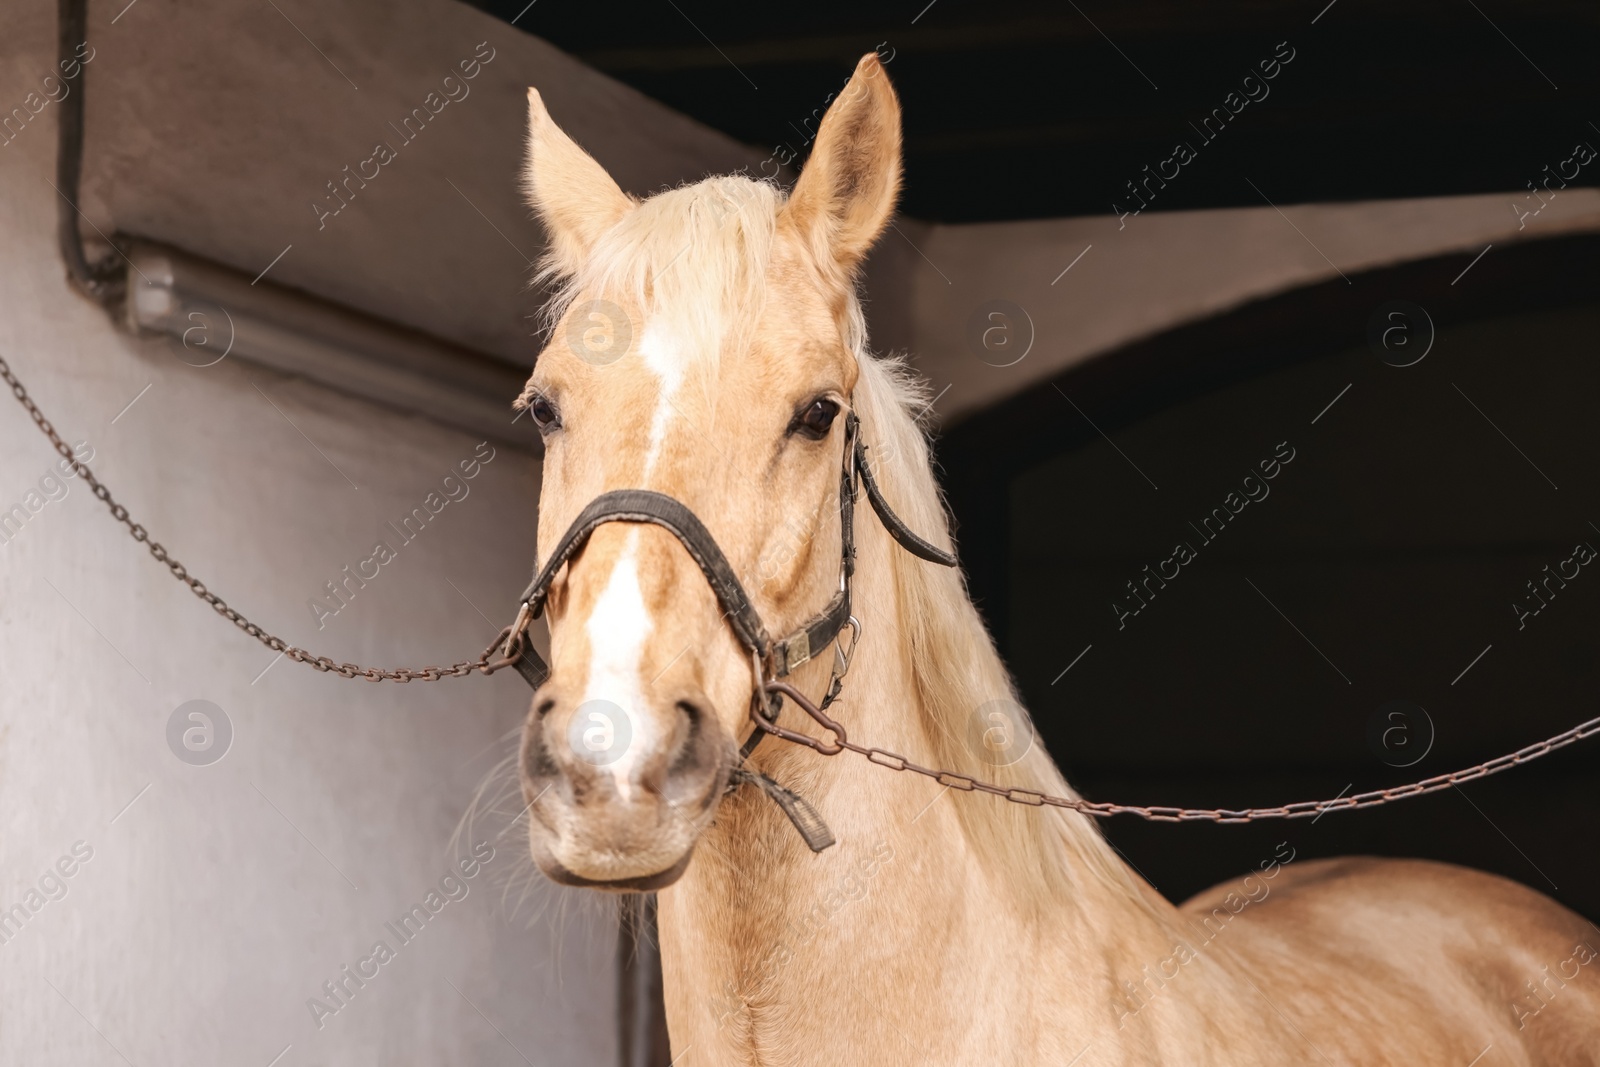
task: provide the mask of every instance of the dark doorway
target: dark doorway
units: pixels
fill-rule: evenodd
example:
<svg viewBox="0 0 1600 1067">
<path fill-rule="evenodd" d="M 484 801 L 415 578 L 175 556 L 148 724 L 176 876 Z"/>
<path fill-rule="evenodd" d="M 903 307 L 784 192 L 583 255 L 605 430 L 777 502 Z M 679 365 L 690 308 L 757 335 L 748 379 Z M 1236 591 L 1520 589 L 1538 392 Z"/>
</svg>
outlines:
<svg viewBox="0 0 1600 1067">
<path fill-rule="evenodd" d="M 1050 751 L 1089 798 L 1156 804 L 1241 807 L 1322 798 L 1420 779 L 1516 750 L 1596 715 L 1600 569 L 1576 561 L 1600 544 L 1600 426 L 1592 415 L 1600 401 L 1600 246 L 1585 237 L 1514 247 L 1468 288 L 1450 286 L 1466 257 L 1426 261 L 1275 298 L 1099 359 L 952 430 L 939 447 L 974 584 Z M 1600 743 L 1592 742 L 1522 769 L 1385 809 L 1256 826 L 1153 825 L 1113 819 L 1106 831 L 1132 864 L 1175 900 L 1254 866 L 1287 838 L 1302 857 L 1360 853 L 1433 858 L 1499 872 L 1599 916 Z M 1409 332 L 1391 334 L 1387 363 L 1366 339 L 1374 315 Z M 1103 441 L 1055 391 L 1059 386 L 1116 442 Z M 1410 302 L 1398 320 L 1381 310 L 1394 301 Z"/>
</svg>

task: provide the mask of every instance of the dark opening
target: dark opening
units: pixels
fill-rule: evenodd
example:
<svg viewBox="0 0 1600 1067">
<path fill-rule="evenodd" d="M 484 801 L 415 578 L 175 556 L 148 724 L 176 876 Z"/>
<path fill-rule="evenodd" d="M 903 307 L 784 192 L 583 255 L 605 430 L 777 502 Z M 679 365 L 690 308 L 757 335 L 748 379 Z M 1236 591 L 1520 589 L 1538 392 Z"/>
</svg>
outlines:
<svg viewBox="0 0 1600 1067">
<path fill-rule="evenodd" d="M 1416 263 L 1267 300 L 1104 357 L 952 430 L 939 445 L 977 596 L 994 624 L 1045 743 L 1077 787 L 1092 799 L 1205 807 L 1261 806 L 1391 786 L 1476 764 L 1556 734 L 1595 715 L 1600 568 L 1576 561 L 1600 545 L 1597 421 L 1600 241 L 1576 238 L 1510 248 L 1469 295 L 1450 286 L 1461 257 Z M 1106 831 L 1132 864 L 1175 900 L 1254 867 L 1288 839 L 1301 857 L 1364 853 L 1432 858 L 1497 872 L 1547 892 L 1586 915 L 1600 914 L 1599 746 L 1591 743 L 1502 775 L 1383 809 L 1251 826 L 1155 825 L 1114 818 Z M 1410 367 L 1386 364 L 1366 340 L 1373 311 L 1392 298 L 1423 307 L 1434 325 L 1431 350 Z M 1421 353 L 1428 327 L 1408 310 L 1409 349 L 1389 353 L 1396 363 Z M 1061 398 L 1059 386 L 1116 442 L 1113 448 Z"/>
</svg>

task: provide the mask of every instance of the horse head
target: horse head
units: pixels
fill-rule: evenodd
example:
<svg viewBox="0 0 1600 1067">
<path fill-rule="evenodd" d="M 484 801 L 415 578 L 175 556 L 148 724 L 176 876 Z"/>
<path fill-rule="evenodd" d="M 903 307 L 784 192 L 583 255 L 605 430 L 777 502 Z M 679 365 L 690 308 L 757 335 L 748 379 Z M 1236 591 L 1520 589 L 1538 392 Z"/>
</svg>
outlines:
<svg viewBox="0 0 1600 1067">
<path fill-rule="evenodd" d="M 547 276 L 557 281 L 549 337 L 520 400 L 546 444 L 537 536 L 545 556 L 591 500 L 618 489 L 649 489 L 683 504 L 702 522 L 763 620 L 782 633 L 834 597 L 841 583 L 841 471 L 864 331 L 854 273 L 890 218 L 900 179 L 900 107 L 875 54 L 864 57 L 820 125 L 809 162 L 787 198 L 774 184 L 740 176 L 713 177 L 637 201 L 553 122 L 536 90 L 530 90 L 526 192 L 548 235 Z M 738 759 L 760 673 L 684 543 L 657 524 L 613 522 L 598 526 L 551 580 L 546 606 L 551 632 L 550 676 L 536 693 L 524 732 L 520 766 L 533 857 L 557 882 L 614 889 L 654 889 L 677 879 L 714 815 Z"/>
</svg>

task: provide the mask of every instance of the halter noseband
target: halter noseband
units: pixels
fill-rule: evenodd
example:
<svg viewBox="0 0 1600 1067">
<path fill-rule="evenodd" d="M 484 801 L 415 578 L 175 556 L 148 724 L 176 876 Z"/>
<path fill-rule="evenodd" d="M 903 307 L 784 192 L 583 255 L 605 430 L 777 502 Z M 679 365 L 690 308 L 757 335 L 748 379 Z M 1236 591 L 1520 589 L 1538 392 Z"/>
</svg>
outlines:
<svg viewBox="0 0 1600 1067">
<path fill-rule="evenodd" d="M 700 568 L 741 646 L 751 655 L 755 685 L 750 717 L 756 728 L 740 751 L 746 757 L 767 733 L 813 745 L 823 752 L 837 752 L 845 729 L 824 713 L 839 693 L 861 631 L 851 612 L 851 581 L 855 568 L 854 511 L 858 483 L 886 530 L 901 547 L 921 559 L 947 567 L 957 566 L 957 559 L 911 531 L 887 504 L 868 465 L 858 417 L 852 410 L 846 414 L 844 451 L 840 480 L 841 561 L 839 590 L 822 610 L 782 638 L 773 641 L 724 552 L 695 513 L 675 498 L 649 489 L 612 490 L 593 499 L 574 520 L 523 593 L 517 618 L 507 638 L 505 655 L 515 657 L 515 669 L 535 689 L 543 684 L 551 669 L 526 637 L 526 626 L 543 612 L 553 579 L 601 525 L 613 522 L 648 523 L 662 527 L 680 542 Z M 739 768 L 734 781 L 750 781 L 781 805 L 815 851 L 832 843 L 832 836 L 806 801 L 754 771 Z M 839 639 L 846 625 L 854 631 L 850 649 L 837 648 L 829 689 L 816 705 L 783 679 Z M 778 726 L 776 718 L 786 695 L 836 737 L 833 747 Z"/>
</svg>

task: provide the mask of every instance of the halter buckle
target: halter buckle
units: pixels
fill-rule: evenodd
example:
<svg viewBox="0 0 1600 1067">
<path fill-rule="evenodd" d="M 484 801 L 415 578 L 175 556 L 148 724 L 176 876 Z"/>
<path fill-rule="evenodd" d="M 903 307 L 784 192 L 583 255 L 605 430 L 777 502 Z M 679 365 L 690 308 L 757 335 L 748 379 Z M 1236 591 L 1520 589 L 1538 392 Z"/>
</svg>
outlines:
<svg viewBox="0 0 1600 1067">
<path fill-rule="evenodd" d="M 810 646 L 810 634 L 806 631 L 801 629 L 784 647 L 780 675 L 787 675 L 812 658 L 812 650 Z"/>
</svg>

